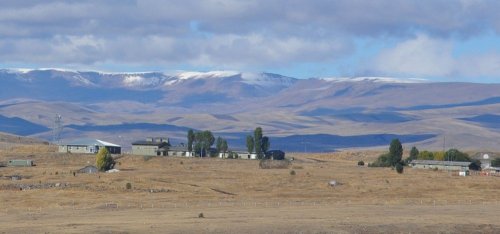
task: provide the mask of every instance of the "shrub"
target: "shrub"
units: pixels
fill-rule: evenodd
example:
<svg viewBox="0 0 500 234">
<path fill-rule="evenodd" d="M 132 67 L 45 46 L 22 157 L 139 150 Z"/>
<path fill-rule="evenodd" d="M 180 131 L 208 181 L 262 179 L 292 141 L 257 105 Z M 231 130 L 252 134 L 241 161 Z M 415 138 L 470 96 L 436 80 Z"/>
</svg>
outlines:
<svg viewBox="0 0 500 234">
<path fill-rule="evenodd" d="M 152 158 L 154 157 L 152 156 L 144 156 L 143 159 L 144 161 L 148 161 Z"/>
<path fill-rule="evenodd" d="M 204 218 L 204 214 L 203 213 L 199 213 L 198 218 Z"/>
<path fill-rule="evenodd" d="M 387 167 L 391 166 L 391 164 L 389 160 L 389 154 L 381 154 L 376 161 L 368 165 L 370 167 Z"/>
<path fill-rule="evenodd" d="M 291 174 L 292 176 L 297 174 L 296 173 L 294 170 L 291 170 L 290 172 L 290 176 Z"/>
<path fill-rule="evenodd" d="M 357 165 L 360 166 L 364 166 L 365 162 L 364 164 L 364 161 L 358 161 Z"/>
<path fill-rule="evenodd" d="M 128 190 L 132 189 L 132 186 L 130 182 L 129 182 L 127 183 L 126 184 L 126 189 Z"/>
<path fill-rule="evenodd" d="M 180 161 L 180 164 L 183 165 L 183 161 Z"/>
<path fill-rule="evenodd" d="M 404 168 L 402 164 L 398 163 L 398 165 L 397 163 L 395 167 L 397 172 L 397 173 L 402 174 L 404 170 Z"/>
</svg>

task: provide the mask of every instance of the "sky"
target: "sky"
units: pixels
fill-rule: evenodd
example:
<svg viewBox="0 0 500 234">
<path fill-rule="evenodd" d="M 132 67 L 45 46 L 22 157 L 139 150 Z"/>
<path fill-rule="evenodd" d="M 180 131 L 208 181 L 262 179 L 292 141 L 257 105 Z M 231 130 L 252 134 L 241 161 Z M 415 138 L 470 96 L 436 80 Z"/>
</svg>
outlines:
<svg viewBox="0 0 500 234">
<path fill-rule="evenodd" d="M 68 0 L 64 1 L 42 0 L 0 0 L 0 68 L 30 68 L 53 67 L 71 69 L 122 72 L 158 71 L 169 72 L 185 70 L 193 71 L 232 70 L 248 72 L 271 72 L 298 78 L 376 76 L 426 79 L 440 81 L 500 82 L 500 1 L 494 0 L 305 0 L 91 0 Z"/>
</svg>

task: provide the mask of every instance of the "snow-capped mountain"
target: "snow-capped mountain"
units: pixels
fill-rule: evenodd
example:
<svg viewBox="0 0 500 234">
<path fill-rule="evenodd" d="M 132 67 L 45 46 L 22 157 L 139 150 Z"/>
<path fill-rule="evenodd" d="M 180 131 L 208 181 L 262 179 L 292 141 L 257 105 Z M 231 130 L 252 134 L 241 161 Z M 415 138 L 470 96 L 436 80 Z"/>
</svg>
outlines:
<svg viewBox="0 0 500 234">
<path fill-rule="evenodd" d="M 171 75 L 159 72 L 117 73 L 112 73 L 89 71 L 75 71 L 60 69 L 5 69 L 0 71 L 0 80 L 2 84 L 0 98 L 32 98 L 46 100 L 54 100 L 59 99 L 86 102 L 92 102 L 98 100 L 120 99 L 129 100 L 139 96 L 139 100 L 145 101 L 152 100 L 163 100 L 167 103 L 181 103 L 189 105 L 190 100 L 210 99 L 212 101 L 236 100 L 242 97 L 261 97 L 273 94 L 293 85 L 297 79 L 269 73 L 245 73 L 230 71 L 191 72 L 180 72 Z M 183 100 L 186 95 L 195 96 L 186 101 Z M 17 90 L 29 90 L 30 92 L 24 93 Z M 152 94 L 151 90 L 157 90 Z"/>
<path fill-rule="evenodd" d="M 490 140 L 500 138 L 498 115 L 500 111 L 500 84 L 454 83 L 439 83 L 416 79 L 406 79 L 382 77 L 320 78 L 300 79 L 269 73 L 252 73 L 233 71 L 185 72 L 166 73 L 156 72 L 117 73 L 90 71 L 75 71 L 60 69 L 0 69 L 0 131 L 28 135 L 41 134 L 48 139 L 49 129 L 53 124 L 54 112 L 64 116 L 69 134 L 77 136 L 99 132 L 104 135 L 113 135 L 142 137 L 151 131 L 165 130 L 162 135 L 176 134 L 183 139 L 185 131 L 175 132 L 184 128 L 205 129 L 233 134 L 235 138 L 257 126 L 263 126 L 270 135 L 286 136 L 301 135 L 296 139 L 299 145 L 311 134 L 309 142 L 318 142 L 316 150 L 329 150 L 329 142 L 321 143 L 325 133 L 349 136 L 367 136 L 371 145 L 376 140 L 385 144 L 387 136 L 398 136 L 402 139 L 425 140 L 427 145 L 442 147 L 438 139 L 445 133 L 447 141 L 459 146 L 468 146 L 500 147 Z"/>
</svg>

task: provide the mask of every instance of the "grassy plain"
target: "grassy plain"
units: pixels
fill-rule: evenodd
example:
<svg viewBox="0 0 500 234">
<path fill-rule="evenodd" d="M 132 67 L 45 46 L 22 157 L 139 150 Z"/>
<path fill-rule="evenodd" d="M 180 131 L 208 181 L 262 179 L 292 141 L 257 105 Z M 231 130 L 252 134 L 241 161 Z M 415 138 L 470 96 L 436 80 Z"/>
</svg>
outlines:
<svg viewBox="0 0 500 234">
<path fill-rule="evenodd" d="M 94 162 L 94 156 L 56 153 L 54 147 L 39 145 L 22 145 L 0 150 L 0 161 L 23 158 L 34 160 L 37 166 L 29 168 L 0 167 L 0 232 L 11 233 L 187 233 L 500 233 L 500 177 L 488 176 L 459 177 L 443 171 L 414 170 L 407 167 L 402 175 L 388 168 L 357 167 L 357 160 L 373 161 L 380 152 L 369 151 L 286 155 L 295 158 L 289 169 L 259 169 L 259 161 L 161 157 L 148 157 L 125 155 L 117 159 L 119 173 L 73 174 L 72 172 Z M 340 184 L 333 188 L 327 184 L 334 179 Z M 22 176 L 20 180 L 11 180 L 12 175 Z M 132 189 L 125 188 L 127 183 L 131 183 Z M 198 218 L 201 212 L 205 218 Z"/>
</svg>

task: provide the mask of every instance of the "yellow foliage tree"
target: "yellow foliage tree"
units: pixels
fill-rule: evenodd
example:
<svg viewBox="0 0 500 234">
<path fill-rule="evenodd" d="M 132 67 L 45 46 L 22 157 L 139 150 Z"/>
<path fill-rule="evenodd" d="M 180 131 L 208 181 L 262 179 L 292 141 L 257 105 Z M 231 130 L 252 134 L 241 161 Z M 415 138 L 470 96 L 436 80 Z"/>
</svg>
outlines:
<svg viewBox="0 0 500 234">
<path fill-rule="evenodd" d="M 445 157 L 445 153 L 440 151 L 441 152 L 435 152 L 433 153 L 434 157 L 434 161 L 435 160 L 443 161 Z"/>
<path fill-rule="evenodd" d="M 108 151 L 105 147 L 104 147 L 100 149 L 96 156 L 96 167 L 101 171 L 106 171 L 113 168 L 115 163 L 112 157 Z"/>
</svg>

